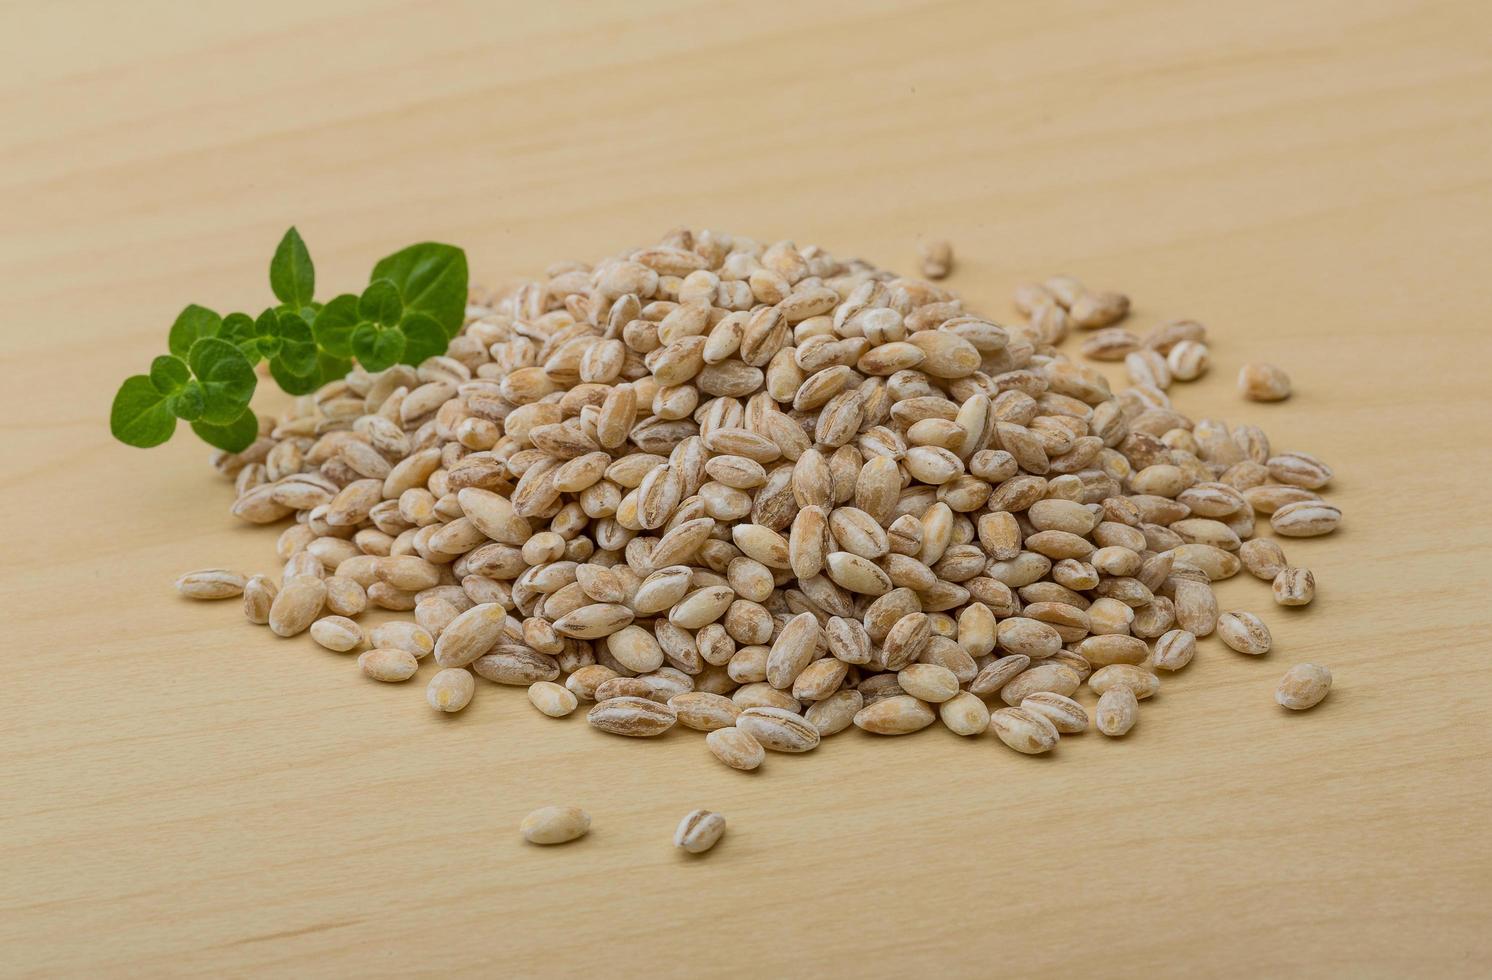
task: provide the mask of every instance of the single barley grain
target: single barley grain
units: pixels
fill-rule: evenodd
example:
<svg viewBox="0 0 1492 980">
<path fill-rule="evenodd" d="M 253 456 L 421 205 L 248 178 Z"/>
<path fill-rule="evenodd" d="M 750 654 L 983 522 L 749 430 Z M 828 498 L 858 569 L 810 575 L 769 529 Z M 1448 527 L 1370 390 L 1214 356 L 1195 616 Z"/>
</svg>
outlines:
<svg viewBox="0 0 1492 980">
<path fill-rule="evenodd" d="M 728 727 L 709 732 L 706 737 L 707 747 L 719 760 L 732 768 L 744 771 L 756 770 L 765 759 L 765 749 L 753 736 L 736 727 Z"/>
<path fill-rule="evenodd" d="M 719 814 L 708 810 L 698 809 L 689 813 L 681 820 L 674 834 L 674 845 L 692 854 L 700 854 L 708 851 L 714 847 L 724 835 L 726 828 L 725 818 Z"/>
<path fill-rule="evenodd" d="M 1159 677 L 1139 667 L 1126 664 L 1116 664 L 1101 668 L 1093 673 L 1088 680 L 1088 686 L 1094 692 L 1101 695 L 1116 687 L 1128 687 L 1140 701 L 1152 696 L 1159 691 Z"/>
<path fill-rule="evenodd" d="M 1187 666 L 1195 656 L 1197 641 L 1194 634 L 1184 629 L 1173 629 L 1165 633 L 1155 641 L 1153 651 L 1152 662 L 1156 668 L 1174 671 Z"/>
<path fill-rule="evenodd" d="M 1332 675 L 1328 668 L 1313 664 L 1306 663 L 1296 665 L 1289 669 L 1280 681 L 1275 694 L 1276 703 L 1293 710 L 1306 710 L 1320 703 L 1328 695 L 1332 682 Z"/>
<path fill-rule="evenodd" d="M 1177 579 L 1174 584 L 1177 625 L 1197 637 L 1204 637 L 1212 633 L 1218 623 L 1218 609 L 1216 599 L 1206 581 L 1201 582 L 1188 579 Z"/>
<path fill-rule="evenodd" d="M 690 729 L 708 732 L 733 726 L 742 708 L 729 698 L 719 694 L 698 690 L 673 695 L 667 703 L 675 712 L 679 723 Z"/>
<path fill-rule="evenodd" d="M 358 658 L 358 665 L 363 674 L 375 680 L 386 682 L 401 682 L 407 680 L 415 674 L 418 669 L 418 660 L 405 650 L 374 648 L 361 653 Z"/>
<path fill-rule="evenodd" d="M 969 692 L 963 691 L 937 705 L 938 715 L 948 729 L 958 735 L 967 736 L 983 734 L 989 727 L 990 713 L 988 708 L 980 698 Z"/>
<path fill-rule="evenodd" d="M 854 689 L 842 689 L 824 699 L 814 703 L 804 713 L 804 718 L 819 731 L 821 737 L 827 737 L 845 730 L 853 723 L 855 717 L 864 706 L 865 700 L 861 692 Z"/>
<path fill-rule="evenodd" d="M 1239 556 L 1245 568 L 1254 576 L 1266 581 L 1272 581 L 1289 566 L 1278 543 L 1266 538 L 1256 538 L 1245 542 L 1240 547 Z"/>
<path fill-rule="evenodd" d="M 360 615 L 366 610 L 368 599 L 365 588 L 352 578 L 336 575 L 332 575 L 323 580 L 326 590 L 325 608 L 335 615 L 352 618 Z"/>
<path fill-rule="evenodd" d="M 180 594 L 189 598 L 210 600 L 236 597 L 243 594 L 248 579 L 238 572 L 225 569 L 205 569 L 186 573 L 176 580 L 176 588 Z"/>
<path fill-rule="evenodd" d="M 272 631 L 283 637 L 291 637 L 307 630 L 320 614 L 327 593 L 323 581 L 313 577 L 301 577 L 285 583 L 273 600 L 268 614 L 268 623 Z"/>
<path fill-rule="evenodd" d="M 1258 513 L 1271 514 L 1287 504 L 1305 501 L 1320 501 L 1320 496 L 1315 491 L 1300 487 L 1281 484 L 1255 482 L 1240 490 L 1244 498 Z M 1267 471 L 1258 476 L 1260 480 L 1269 478 Z M 1256 467 L 1261 464 L 1253 463 Z"/>
<path fill-rule="evenodd" d="M 1315 581 L 1313 575 L 1309 569 L 1294 567 L 1286 567 L 1279 572 L 1272 582 L 1272 591 L 1276 603 L 1283 606 L 1303 606 L 1311 603 L 1315 594 Z"/>
<path fill-rule="evenodd" d="M 1272 639 L 1269 629 L 1258 616 L 1250 612 L 1234 610 L 1221 614 L 1217 621 L 1217 631 L 1219 636 L 1227 646 L 1238 652 L 1253 655 L 1263 655 L 1271 649 Z"/>
<path fill-rule="evenodd" d="M 1270 478 L 1282 484 L 1309 490 L 1317 490 L 1328 484 L 1334 475 L 1331 468 L 1318 458 L 1308 453 L 1293 451 L 1278 454 L 1267 459 L 1266 464 Z"/>
<path fill-rule="evenodd" d="M 1019 706 L 1026 710 L 1046 717 L 1061 734 L 1075 734 L 1085 732 L 1089 726 L 1089 719 L 1086 710 L 1076 700 L 1053 692 L 1038 692 L 1025 697 Z"/>
<path fill-rule="evenodd" d="M 1209 366 L 1210 356 L 1207 346 L 1199 340 L 1182 340 L 1172 346 L 1167 355 L 1167 362 L 1172 379 L 1183 381 L 1192 381 L 1201 376 Z"/>
<path fill-rule="evenodd" d="M 1130 664 L 1142 664 L 1151 653 L 1144 640 L 1137 637 L 1121 634 L 1108 634 L 1089 637 L 1077 645 L 1077 652 L 1094 667 L 1105 667 L 1109 665 Z"/>
<path fill-rule="evenodd" d="M 441 712 L 454 713 L 463 710 L 471 702 L 475 688 L 475 682 L 471 672 L 463 668 L 443 668 L 433 675 L 427 687 L 426 698 L 431 707 Z"/>
<path fill-rule="evenodd" d="M 1340 524 L 1342 513 L 1337 507 L 1321 501 L 1300 501 L 1287 504 L 1274 512 L 1270 518 L 1271 527 L 1279 534 L 1289 537 L 1310 537 L 1328 534 L 1335 530 Z"/>
<path fill-rule="evenodd" d="M 1046 715 L 1033 710 L 1017 707 L 1006 707 L 991 713 L 990 728 L 1005 745 L 1024 754 L 1039 754 L 1047 752 L 1055 747 L 1059 739 L 1058 729 Z"/>
<path fill-rule="evenodd" d="M 578 703 L 576 695 L 566 688 L 551 681 L 538 681 L 529 686 L 527 692 L 530 702 L 542 713 L 553 718 L 565 717 L 576 710 Z"/>
<path fill-rule="evenodd" d="M 920 269 L 926 278 L 936 280 L 944 278 L 951 272 L 953 263 L 953 252 L 950 242 L 939 239 L 925 242 L 919 246 Z"/>
<path fill-rule="evenodd" d="M 435 648 L 436 642 L 427 630 L 417 624 L 404 621 L 391 621 L 375 627 L 370 634 L 370 641 L 374 647 L 404 650 L 419 660 L 430 655 Z"/>
<path fill-rule="evenodd" d="M 1127 330 L 1120 328 L 1106 328 L 1098 331 L 1085 338 L 1081 346 L 1081 354 L 1091 359 L 1107 361 L 1117 361 L 1126 360 L 1129 355 L 1142 350 L 1142 342 L 1139 337 Z"/>
<path fill-rule="evenodd" d="M 588 664 L 577 667 L 566 679 L 565 685 L 579 700 L 596 701 L 601 688 L 608 682 L 619 677 L 618 673 L 611 668 L 600 664 Z"/>
<path fill-rule="evenodd" d="M 632 737 L 649 737 L 659 735 L 672 728 L 676 720 L 676 714 L 672 708 L 641 696 L 621 696 L 599 701 L 588 713 L 587 720 L 593 727 L 614 734 Z"/>
<path fill-rule="evenodd" d="M 311 625 L 310 632 L 312 639 L 320 645 L 336 652 L 348 652 L 362 645 L 364 641 L 363 631 L 357 623 L 347 617 L 339 616 L 322 617 Z"/>
<path fill-rule="evenodd" d="M 982 697 L 996 694 L 1007 684 L 1026 670 L 1031 665 L 1031 657 L 1019 654 L 1000 657 L 986 664 L 970 684 L 969 689 L 972 693 Z"/>
<path fill-rule="evenodd" d="M 1133 728 L 1138 719 L 1139 707 L 1136 695 L 1129 686 L 1119 685 L 1106 690 L 1100 698 L 1095 712 L 1096 726 L 1103 734 L 1114 737 L 1124 736 Z"/>
<path fill-rule="evenodd" d="M 520 826 L 520 831 L 525 840 L 533 844 L 548 845 L 567 843 L 583 836 L 590 830 L 591 819 L 588 813 L 575 806 L 546 806 L 533 811 L 524 818 Z"/>
<path fill-rule="evenodd" d="M 1130 301 L 1126 295 L 1112 291 L 1090 292 L 1085 290 L 1076 296 L 1067 304 L 1068 314 L 1072 324 L 1080 329 L 1094 329 L 1109 326 L 1123 319 L 1129 313 Z"/>
<path fill-rule="evenodd" d="M 1046 691 L 1068 696 L 1076 692 L 1082 682 L 1080 674 L 1065 664 L 1054 662 L 1042 662 L 1032 666 L 1003 686 L 999 692 L 1000 698 L 1009 706 L 1017 706 L 1030 694 Z"/>
<path fill-rule="evenodd" d="M 267 625 L 274 600 L 278 592 L 278 588 L 273 580 L 263 575 L 255 575 L 248 579 L 243 589 L 243 607 L 246 619 L 251 623 L 259 625 Z"/>
<path fill-rule="evenodd" d="M 946 667 L 925 663 L 910 664 L 897 673 L 897 684 L 908 694 L 923 701 L 940 704 L 954 698 L 959 692 L 959 678 Z"/>
<path fill-rule="evenodd" d="M 746 709 L 737 717 L 735 727 L 751 736 L 766 749 L 786 753 L 798 753 L 810 751 L 818 745 L 820 738 L 818 730 L 800 715 L 786 708 L 772 707 L 751 707 Z"/>
<path fill-rule="evenodd" d="M 938 717 L 929 703 L 907 694 L 894 694 L 867 704 L 855 714 L 853 721 L 856 726 L 870 733 L 884 735 L 903 735 L 912 733 L 930 726 Z"/>
<path fill-rule="evenodd" d="M 1291 384 L 1288 375 L 1277 366 L 1266 363 L 1248 363 L 1239 370 L 1238 387 L 1243 396 L 1249 400 L 1270 402 L 1284 400 L 1291 395 Z"/>
<path fill-rule="evenodd" d="M 460 614 L 446 626 L 433 648 L 435 662 L 443 667 L 459 667 L 468 665 L 488 652 L 501 636 L 505 625 L 506 612 L 499 603 L 480 603 Z"/>
</svg>

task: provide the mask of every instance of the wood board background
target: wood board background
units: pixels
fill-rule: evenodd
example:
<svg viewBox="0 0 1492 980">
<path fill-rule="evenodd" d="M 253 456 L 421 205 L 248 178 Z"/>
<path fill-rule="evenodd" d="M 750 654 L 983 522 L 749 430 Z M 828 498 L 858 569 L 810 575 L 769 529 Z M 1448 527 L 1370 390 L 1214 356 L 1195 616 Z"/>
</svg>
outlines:
<svg viewBox="0 0 1492 980">
<path fill-rule="evenodd" d="M 0 264 L 8 294 L 2 330 L 5 676 L 0 683 L 0 973 L 11 975 L 371 975 L 444 971 L 513 975 L 1485 975 L 1492 880 L 1488 766 L 1489 308 L 1492 304 L 1492 12 L 1472 2 L 772 3 L 495 4 L 446 2 L 70 3 L 0 7 Z M 640 744 L 538 716 L 518 691 L 484 684 L 463 716 L 432 717 L 419 680 L 395 689 L 359 678 L 349 659 L 245 626 L 235 604 L 190 604 L 170 591 L 173 576 L 204 564 L 270 570 L 274 535 L 228 519 L 229 492 L 187 436 L 148 454 L 112 443 L 104 419 L 117 381 L 145 366 L 185 301 L 232 309 L 262 300 L 268 253 L 291 222 L 306 235 L 326 285 L 352 287 L 377 256 L 422 237 L 463 243 L 484 282 L 532 274 L 557 258 L 598 258 L 682 223 L 814 243 L 907 268 L 921 236 L 950 237 L 960 258 L 953 284 L 977 307 L 1004 317 L 1015 283 L 1061 271 L 1131 292 L 1141 329 L 1178 315 L 1203 319 L 1215 335 L 1213 372 L 1174 394 L 1184 412 L 1264 424 L 1278 446 L 1315 450 L 1335 465 L 1343 531 L 1286 547 L 1321 583 L 1313 608 L 1279 611 L 1254 580 L 1228 582 L 1223 599 L 1266 615 L 1278 647 L 1255 661 L 1208 642 L 1121 742 L 1087 734 L 1036 760 L 938 730 L 892 741 L 848 732 L 806 757 L 774 757 L 754 776 L 726 771 L 686 732 Z M 524 847 L 515 830 L 521 815 L 546 802 L 575 802 L 594 814 L 593 834 L 561 850 Z M 1289 717 L 1270 698 L 1277 676 L 1301 659 L 1330 664 L 1338 683 L 1317 711 Z M 1238 365 L 1253 358 L 1285 364 L 1299 393 L 1282 406 L 1244 404 L 1231 388 Z M 727 814 L 731 833 L 705 860 L 687 860 L 668 845 L 678 816 L 699 805 Z"/>
</svg>

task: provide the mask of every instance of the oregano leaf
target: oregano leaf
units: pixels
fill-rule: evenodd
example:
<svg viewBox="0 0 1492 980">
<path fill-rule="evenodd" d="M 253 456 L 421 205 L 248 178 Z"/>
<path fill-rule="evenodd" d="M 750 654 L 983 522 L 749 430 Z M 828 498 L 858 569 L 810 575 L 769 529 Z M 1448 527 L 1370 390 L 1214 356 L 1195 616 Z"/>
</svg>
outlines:
<svg viewBox="0 0 1492 980">
<path fill-rule="evenodd" d="M 316 372 L 317 346 L 310 326 L 296 313 L 280 313 L 279 318 L 279 350 L 277 359 L 294 375 L 307 375 Z"/>
<path fill-rule="evenodd" d="M 373 323 L 363 322 L 354 330 L 352 341 L 352 349 L 357 359 L 366 370 L 373 372 L 384 370 L 399 360 L 404 348 L 404 335 L 396 328 L 384 328 Z"/>
<path fill-rule="evenodd" d="M 321 375 L 314 365 L 310 373 L 298 373 L 290 369 L 282 358 L 270 359 L 269 366 L 271 375 L 282 390 L 291 395 L 299 395 L 308 394 L 318 389 L 323 382 Z"/>
<path fill-rule="evenodd" d="M 221 329 L 217 335 L 221 339 L 233 344 L 242 352 L 252 365 L 257 363 L 264 354 L 256 328 L 255 321 L 246 314 L 240 313 L 230 313 L 223 318 Z"/>
<path fill-rule="evenodd" d="M 213 425 L 224 425 L 235 421 L 249 404 L 257 382 L 252 365 L 237 347 L 219 338 L 211 337 L 197 340 L 189 352 L 188 363 L 201 386 L 205 404 L 202 420 Z"/>
<path fill-rule="evenodd" d="M 279 320 L 279 313 L 273 308 L 267 308 L 254 320 L 254 331 L 257 338 L 257 346 L 262 355 L 268 360 L 278 356 L 281 346 Z"/>
<path fill-rule="evenodd" d="M 378 359 L 383 362 L 383 367 L 400 362 L 404 355 L 404 332 L 397 327 L 385 327 L 377 335 L 376 350 Z"/>
<path fill-rule="evenodd" d="M 195 304 L 191 304 L 184 308 L 171 327 L 168 339 L 168 348 L 173 355 L 185 359 L 194 343 L 200 338 L 216 336 L 221 329 L 222 319 L 216 312 Z"/>
<path fill-rule="evenodd" d="M 379 328 L 375 323 L 363 321 L 358 323 L 351 334 L 350 345 L 354 355 L 361 363 L 367 358 L 372 358 L 377 355 L 374 348 Z M 366 368 L 366 362 L 362 365 Z"/>
<path fill-rule="evenodd" d="M 296 228 L 292 226 L 282 238 L 271 260 L 269 272 L 271 288 L 277 298 L 293 308 L 303 307 L 311 303 L 314 291 L 314 267 L 307 248 Z"/>
<path fill-rule="evenodd" d="M 354 356 L 369 371 L 379 371 L 402 361 L 415 365 L 444 352 L 465 321 L 468 273 L 465 252 L 452 246 L 426 241 L 387 256 L 376 265 L 362 294 L 342 294 L 326 304 L 315 302 L 315 266 L 297 229 L 291 226 L 277 245 L 268 273 L 277 304 L 254 318 L 240 312 L 222 316 L 195 303 L 184 308 L 171 326 L 168 343 L 171 354 L 154 359 L 148 374 L 132 376 L 120 387 L 111 410 L 111 428 L 120 440 L 145 447 L 169 440 L 178 416 L 191 422 L 205 441 L 235 451 L 253 442 L 259 425 L 249 406 L 257 380 L 253 365 L 266 358 L 271 376 L 290 394 L 305 394 L 348 373 Z"/>
<path fill-rule="evenodd" d="M 454 337 L 463 325 L 468 294 L 468 273 L 467 260 L 463 250 L 446 244 L 426 242 L 410 246 L 381 259 L 373 268 L 370 280 L 387 278 L 397 286 L 405 308 L 430 315 L 444 330 L 448 338 Z"/>
<path fill-rule="evenodd" d="M 337 357 L 323 352 L 318 352 L 318 370 L 321 385 L 342 378 L 352 369 L 352 361 L 350 357 Z"/>
<path fill-rule="evenodd" d="M 190 371 L 186 362 L 174 355 L 160 355 L 153 360 L 149 372 L 149 379 L 157 391 L 164 395 L 174 394 L 190 380 Z"/>
<path fill-rule="evenodd" d="M 132 446 L 147 448 L 161 444 L 169 440 L 176 427 L 176 418 L 166 404 L 167 396 L 158 390 L 148 375 L 134 375 L 123 382 L 111 405 L 110 428 L 115 438 Z"/>
<path fill-rule="evenodd" d="M 359 296 L 350 293 L 336 296 L 321 308 L 312 322 L 312 330 L 316 344 L 325 352 L 333 357 L 346 358 L 352 354 L 351 339 L 353 331 L 360 319 L 358 314 Z"/>
<path fill-rule="evenodd" d="M 257 439 L 259 430 L 258 419 L 255 413 L 249 409 L 245 409 L 235 420 L 224 425 L 217 425 L 200 421 L 192 423 L 191 428 L 201 439 L 216 448 L 231 452 L 239 452 L 247 448 Z"/>
<path fill-rule="evenodd" d="M 395 283 L 387 279 L 376 279 L 365 289 L 358 302 L 358 314 L 361 319 L 386 327 L 396 326 L 400 321 L 403 311 L 403 305 L 398 288 Z"/>
<path fill-rule="evenodd" d="M 448 339 L 442 327 L 428 314 L 407 312 L 399 328 L 404 332 L 405 344 L 400 360 L 404 363 L 417 366 L 427 358 L 444 354 L 448 346 Z"/>
<path fill-rule="evenodd" d="M 168 398 L 167 405 L 178 418 L 190 422 L 201 419 L 206 409 L 206 398 L 200 383 L 194 380 L 188 382 L 183 388 Z"/>
</svg>

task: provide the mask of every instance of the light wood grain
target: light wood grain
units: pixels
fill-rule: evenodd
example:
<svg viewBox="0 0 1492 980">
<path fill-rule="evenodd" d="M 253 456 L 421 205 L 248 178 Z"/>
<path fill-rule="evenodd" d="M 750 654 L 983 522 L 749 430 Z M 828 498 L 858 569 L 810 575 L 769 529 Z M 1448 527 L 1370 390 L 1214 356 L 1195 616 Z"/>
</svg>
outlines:
<svg viewBox="0 0 1492 980">
<path fill-rule="evenodd" d="M 1479 2 L 860 4 L 645 2 L 582 10 L 549 3 L 109 3 L 5 4 L 0 153 L 4 327 L 5 678 L 0 684 L 0 974 L 370 975 L 444 970 L 503 975 L 1486 975 L 1492 878 L 1488 649 L 1492 192 L 1492 13 Z M 234 605 L 190 604 L 169 590 L 176 573 L 209 563 L 268 570 L 274 536 L 228 519 L 229 492 L 187 438 L 146 454 L 111 443 L 104 419 L 117 380 L 143 367 L 185 301 L 236 309 L 262 300 L 268 251 L 292 221 L 309 240 L 324 283 L 351 287 L 378 254 L 426 236 L 463 243 L 488 282 L 534 273 L 554 259 L 606 255 L 681 222 L 814 243 L 908 267 L 920 236 L 950 237 L 960 261 L 951 285 L 1001 317 L 1016 282 L 1061 270 L 1132 292 L 1141 328 L 1182 314 L 1205 320 L 1218 338 L 1211 375 L 1177 394 L 1185 412 L 1264 424 L 1277 443 L 1327 456 L 1348 522 L 1336 537 L 1286 545 L 1317 574 L 1321 597 L 1306 611 L 1277 610 L 1254 580 L 1227 583 L 1224 601 L 1263 612 L 1279 641 L 1267 658 L 1241 658 L 1210 640 L 1122 742 L 1086 735 L 1037 760 L 935 730 L 900 741 L 847 733 L 806 757 L 774 757 L 754 776 L 727 771 L 687 732 L 642 745 L 537 715 L 518 691 L 484 684 L 463 716 L 434 717 L 417 682 L 393 688 L 361 680 L 349 659 L 246 627 Z M 515 828 L 525 812 L 547 802 L 582 804 L 596 820 L 588 839 L 558 850 L 523 846 Z M 1319 710 L 1287 717 L 1270 698 L 1284 668 L 1307 658 L 1333 667 L 1337 687 Z M 1249 358 L 1285 364 L 1299 393 L 1281 406 L 1243 404 L 1231 381 Z M 697 805 L 729 815 L 730 835 L 702 861 L 669 846 L 675 821 Z"/>
</svg>

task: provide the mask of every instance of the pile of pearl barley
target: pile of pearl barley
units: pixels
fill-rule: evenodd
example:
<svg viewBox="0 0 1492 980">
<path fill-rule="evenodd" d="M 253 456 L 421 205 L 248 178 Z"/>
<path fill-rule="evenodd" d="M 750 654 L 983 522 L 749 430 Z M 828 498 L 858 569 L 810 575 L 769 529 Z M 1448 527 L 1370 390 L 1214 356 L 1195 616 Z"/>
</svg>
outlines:
<svg viewBox="0 0 1492 980">
<path fill-rule="evenodd" d="M 753 770 L 770 751 L 800 752 L 849 727 L 898 736 L 941 722 L 962 736 L 992 732 L 1017 752 L 1040 753 L 1093 724 L 1112 737 L 1129 732 L 1164 673 L 1184 668 L 1209 633 L 1243 655 L 1268 653 L 1271 632 L 1255 612 L 1220 610 L 1210 583 L 1246 571 L 1272 583 L 1276 603 L 1307 605 L 1315 592 L 1311 572 L 1288 564 L 1276 540 L 1253 536 L 1262 518 L 1281 537 L 1328 534 L 1342 515 L 1318 495 L 1332 471 L 1314 455 L 1274 449 L 1259 427 L 1183 416 L 1166 391 L 1208 369 L 1207 331 L 1195 321 L 1169 322 L 1143 337 L 1122 328 L 1130 301 L 1063 276 L 1016 291 L 1022 324 L 1008 327 L 969 311 L 951 290 L 807 247 L 684 230 L 593 266 L 569 262 L 500 295 L 473 294 L 465 327 L 445 355 L 372 375 L 359 369 L 298 402 L 244 452 L 214 459 L 236 482 L 235 516 L 265 526 L 294 519 L 278 540 L 281 579 L 216 569 L 186 574 L 177 587 L 196 598 L 242 596 L 248 620 L 352 654 L 367 677 L 404 682 L 433 660 L 426 696 L 435 709 L 458 712 L 471 701 L 478 679 L 523 687 L 543 714 L 563 717 L 588 701 L 590 725 L 621 736 L 656 736 L 680 725 L 700 732 L 725 765 Z M 1298 709 L 1319 703 L 1331 683 L 1326 668 L 1298 664 L 1280 685 L 1279 704 Z M 1100 372 L 1058 350 L 1071 331 L 1084 331 L 1083 357 L 1124 361 L 1131 384 L 1116 393 Z M 1249 365 L 1239 383 L 1247 397 L 1272 400 L 1289 395 L 1288 377 L 1269 365 Z M 366 630 L 355 620 L 370 606 L 413 615 Z"/>
</svg>

